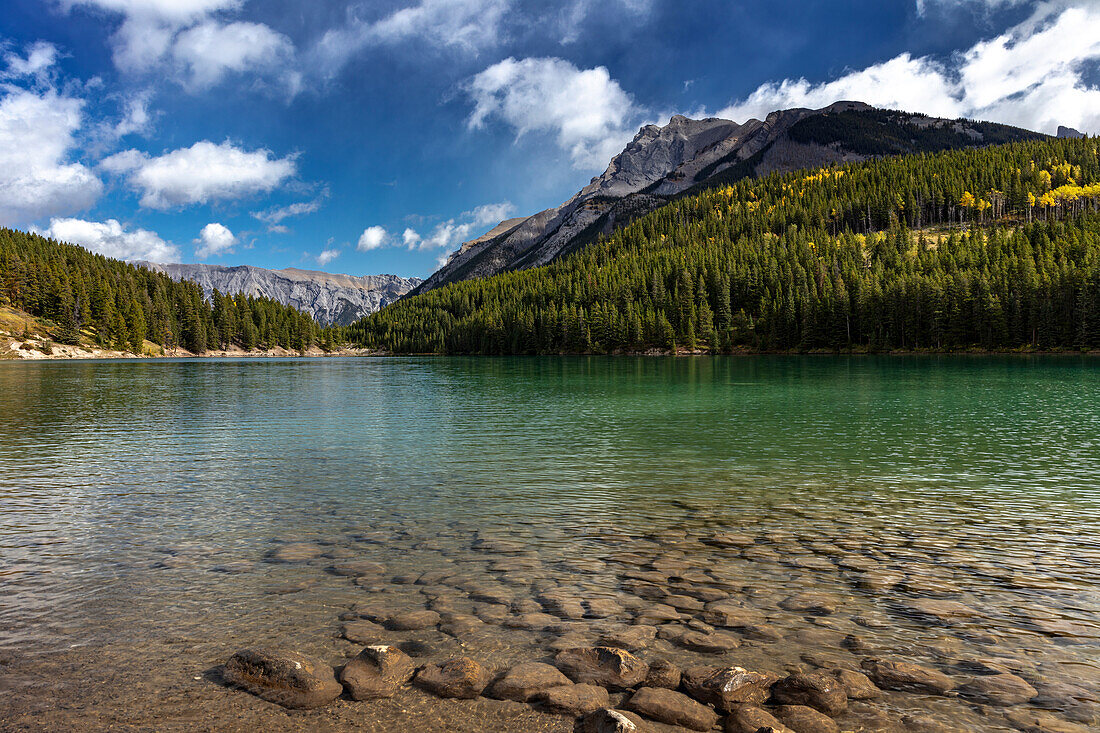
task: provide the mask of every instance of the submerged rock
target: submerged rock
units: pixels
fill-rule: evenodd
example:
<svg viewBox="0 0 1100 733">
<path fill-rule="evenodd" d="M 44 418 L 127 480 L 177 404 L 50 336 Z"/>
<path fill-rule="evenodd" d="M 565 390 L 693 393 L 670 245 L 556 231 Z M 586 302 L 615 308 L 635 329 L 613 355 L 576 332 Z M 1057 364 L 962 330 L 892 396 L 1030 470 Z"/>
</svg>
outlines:
<svg viewBox="0 0 1100 733">
<path fill-rule="evenodd" d="M 411 658 L 396 647 L 388 645 L 375 645 L 366 647 L 353 659 L 346 664 L 340 674 L 340 680 L 353 699 L 359 701 L 391 697 L 399 688 L 411 679 L 415 671 L 415 664 Z"/>
<path fill-rule="evenodd" d="M 807 592 L 790 596 L 779 603 L 780 608 L 787 611 L 815 615 L 830 615 L 836 612 L 838 605 L 838 599 L 824 594 Z"/>
<path fill-rule="evenodd" d="M 770 713 L 762 708 L 754 705 L 744 705 L 736 707 L 725 720 L 724 733 L 757 733 L 762 729 L 770 729 L 778 733 L 795 733 Z"/>
<path fill-rule="evenodd" d="M 625 650 L 608 647 L 580 647 L 561 651 L 555 658 L 555 665 L 575 682 L 595 684 L 615 690 L 636 687 L 644 681 L 648 672 L 648 665 Z"/>
<path fill-rule="evenodd" d="M 429 610 L 415 610 L 402 612 L 389 617 L 385 623 L 386 628 L 400 631 L 421 630 L 434 627 L 440 623 L 441 617 L 439 613 Z"/>
<path fill-rule="evenodd" d="M 313 543 L 288 543 L 280 546 L 269 552 L 265 558 L 267 562 L 284 563 L 295 563 L 306 562 L 320 557 L 323 551 L 322 547 Z"/>
<path fill-rule="evenodd" d="M 371 577 L 377 576 L 379 579 L 385 572 L 385 566 L 375 562 L 369 561 L 351 561 L 333 564 L 329 569 L 333 574 L 341 576 L 354 578 Z"/>
<path fill-rule="evenodd" d="M 632 710 L 654 720 L 671 725 L 677 725 L 700 731 L 709 731 L 718 720 L 719 716 L 709 707 L 701 704 L 687 696 L 669 689 L 643 687 L 633 695 L 627 705 Z"/>
<path fill-rule="evenodd" d="M 967 605 L 957 601 L 920 598 L 908 602 L 898 608 L 903 614 L 915 617 L 922 620 L 939 624 L 956 624 L 982 616 L 981 612 Z"/>
<path fill-rule="evenodd" d="M 839 733 L 840 727 L 828 716 L 808 706 L 800 705 L 781 705 L 776 710 L 776 714 L 785 725 L 798 733 Z"/>
<path fill-rule="evenodd" d="M 711 654 L 721 654 L 740 647 L 741 643 L 740 638 L 725 632 L 709 632 L 690 630 L 676 636 L 673 641 L 683 647 L 696 652 Z"/>
<path fill-rule="evenodd" d="M 638 716 L 631 712 L 606 708 L 602 708 L 585 715 L 579 722 L 577 729 L 580 733 L 644 733 L 646 726 Z"/>
<path fill-rule="evenodd" d="M 498 678 L 489 688 L 486 694 L 490 697 L 526 703 L 550 688 L 573 684 L 562 672 L 552 665 L 538 662 L 530 662 L 517 665 Z"/>
<path fill-rule="evenodd" d="M 960 695 L 993 705 L 1008 706 L 1023 704 L 1038 696 L 1038 691 L 1025 680 L 1014 674 L 1007 672 L 1003 672 L 998 674 L 975 677 L 959 687 Z"/>
<path fill-rule="evenodd" d="M 819 711 L 831 717 L 837 716 L 845 712 L 848 706 L 848 697 L 837 678 L 823 673 L 814 673 L 806 674 L 801 673 L 791 675 L 772 686 L 771 695 L 773 701 L 782 705 L 807 706 Z"/>
<path fill-rule="evenodd" d="M 485 690 L 492 678 L 492 674 L 476 661 L 465 657 L 458 657 L 439 664 L 428 664 L 415 675 L 415 684 L 441 697 L 465 699 L 475 699 Z"/>
<path fill-rule="evenodd" d="M 645 625 L 633 625 L 614 629 L 601 636 L 599 640 L 602 645 L 621 648 L 632 651 L 646 648 L 655 638 L 657 634 L 657 627 Z"/>
<path fill-rule="evenodd" d="M 873 659 L 867 659 L 860 664 L 871 680 L 880 688 L 889 690 L 919 692 L 937 695 L 944 695 L 955 688 L 955 682 L 948 676 L 938 671 L 910 663 Z"/>
<path fill-rule="evenodd" d="M 240 687 L 264 699 L 292 709 L 311 709 L 326 705 L 341 694 L 342 688 L 335 678 L 332 667 L 318 659 L 295 652 L 261 648 L 237 651 L 224 665 L 223 676 L 227 683 Z"/>
<path fill-rule="evenodd" d="M 720 711 L 730 712 L 740 705 L 749 704 L 759 705 L 769 697 L 771 687 L 777 681 L 774 676 L 758 673 L 734 666 L 725 668 L 699 667 L 689 668 L 683 672 L 681 685 L 688 694 L 699 702 L 712 705 Z"/>
<path fill-rule="evenodd" d="M 349 641 L 359 644 L 371 644 L 380 640 L 385 633 L 385 631 L 383 627 L 370 621 L 359 619 L 350 621 L 342 625 L 341 635 Z"/>
<path fill-rule="evenodd" d="M 867 700 L 882 697 L 882 691 L 865 675 L 856 671 L 839 667 L 835 667 L 827 673 L 837 679 L 846 695 L 851 700 Z"/>
<path fill-rule="evenodd" d="M 659 660 L 650 662 L 648 672 L 644 682 L 644 687 L 656 687 L 676 690 L 680 685 L 682 673 L 680 668 L 676 665 L 666 660 Z"/>
<path fill-rule="evenodd" d="M 588 684 L 571 684 L 560 686 L 556 686 L 538 694 L 535 698 L 548 712 L 571 715 L 582 715 L 609 706 L 610 698 L 607 690 L 599 686 Z"/>
</svg>

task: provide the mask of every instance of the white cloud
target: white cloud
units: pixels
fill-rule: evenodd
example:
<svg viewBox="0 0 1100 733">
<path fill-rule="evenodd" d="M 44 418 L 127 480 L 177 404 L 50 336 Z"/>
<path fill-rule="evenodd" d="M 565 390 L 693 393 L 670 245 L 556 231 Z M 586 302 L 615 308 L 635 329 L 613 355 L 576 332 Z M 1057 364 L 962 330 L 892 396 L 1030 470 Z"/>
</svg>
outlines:
<svg viewBox="0 0 1100 733">
<path fill-rule="evenodd" d="M 242 8 L 244 0 L 61 0 L 67 8 L 82 6 L 122 16 L 122 22 L 112 36 L 113 59 L 117 68 L 130 73 L 147 73 L 159 70 L 168 70 L 185 86 L 193 90 L 205 89 L 220 83 L 228 74 L 252 71 L 275 74 L 294 96 L 298 90 L 301 75 L 294 69 L 294 46 L 286 36 L 261 23 L 247 22 L 221 22 L 215 16 Z"/>
<path fill-rule="evenodd" d="M 294 54 L 293 45 L 288 38 L 263 24 L 244 22 L 222 24 L 215 21 L 206 21 L 179 34 L 172 48 L 172 57 L 182 68 L 186 85 L 195 88 L 208 88 L 217 84 L 229 73 L 272 68 L 281 62 L 285 65 Z"/>
<path fill-rule="evenodd" d="M 384 246 L 390 239 L 388 233 L 383 227 L 375 225 L 365 229 L 359 238 L 357 245 L 357 250 L 364 252 L 380 248 Z"/>
<path fill-rule="evenodd" d="M 264 149 L 248 152 L 227 142 L 217 144 L 201 140 L 188 148 L 182 148 L 154 158 L 135 150 L 123 151 L 104 160 L 101 164 L 108 171 L 127 175 L 130 185 L 142 192 L 141 204 L 146 207 L 162 209 L 223 199 L 232 199 L 273 190 L 295 174 L 296 168 L 294 157 L 276 158 L 271 151 Z"/>
<path fill-rule="evenodd" d="M 506 219 L 514 213 L 514 207 L 509 201 L 479 206 L 472 210 L 464 212 L 459 216 L 436 225 L 428 235 L 423 236 L 411 228 L 406 229 L 402 238 L 403 243 L 409 250 L 449 249 L 482 233 L 485 228 L 494 226 Z"/>
<path fill-rule="evenodd" d="M 924 16 L 930 8 L 934 8 L 939 9 L 945 7 L 950 8 L 964 6 L 980 6 L 987 10 L 991 10 L 1023 4 L 1026 0 L 916 0 L 916 7 L 918 15 Z"/>
<path fill-rule="evenodd" d="M 123 22 L 112 36 L 113 60 L 118 68 L 131 72 L 141 72 L 150 70 L 165 58 L 178 31 L 196 23 L 219 11 L 235 10 L 242 5 L 242 0 L 61 0 L 66 9 L 81 6 L 123 16 Z"/>
<path fill-rule="evenodd" d="M 884 107 L 891 107 L 948 117 L 966 117 L 993 120 L 1053 134 L 1060 124 L 1095 133 L 1100 131 L 1100 89 L 1089 85 L 1083 76 L 1083 68 L 1100 60 L 1100 4 L 1093 2 L 1070 8 L 1060 1 L 1040 4 L 1029 19 L 999 36 L 979 42 L 945 62 L 906 54 L 819 85 L 801 79 L 764 84 L 747 97 L 722 110 L 717 115 L 740 121 L 750 117 L 761 118 L 771 111 L 795 106 L 820 107 L 839 100 L 857 100 Z"/>
<path fill-rule="evenodd" d="M 3 84 L 0 102 L 0 223 L 11 225 L 25 223 L 41 217 L 73 213 L 90 207 L 101 195 L 103 187 L 99 178 L 83 164 L 69 161 L 75 144 L 75 136 L 82 126 L 84 101 L 59 93 L 52 89 L 38 93 Z"/>
<path fill-rule="evenodd" d="M 201 259 L 233 252 L 232 247 L 237 244 L 237 237 L 225 226 L 216 222 L 205 225 L 200 233 L 200 237 L 194 241 L 197 246 L 195 253 L 197 257 Z"/>
<path fill-rule="evenodd" d="M 148 93 L 142 93 L 128 99 L 125 104 L 125 114 L 115 125 L 113 129 L 113 136 L 118 139 L 131 134 L 147 134 L 151 128 L 153 117 L 148 108 L 149 98 Z"/>
<path fill-rule="evenodd" d="M 129 231 L 117 220 L 109 219 L 103 223 L 72 218 L 53 218 L 50 223 L 50 228 L 40 233 L 54 239 L 83 246 L 92 251 L 108 257 L 125 260 L 146 260 L 163 263 L 179 261 L 179 253 L 176 247 L 165 241 L 154 232 L 141 229 Z"/>
<path fill-rule="evenodd" d="M 325 266 L 340 256 L 340 251 L 336 249 L 325 249 L 315 258 L 320 266 Z"/>
<path fill-rule="evenodd" d="M 312 51 L 313 64 L 324 76 L 332 76 L 354 56 L 369 47 L 396 43 L 411 39 L 419 39 L 433 46 L 455 48 L 471 54 L 496 46 L 501 39 L 503 22 L 513 0 L 422 0 L 418 4 L 400 9 L 376 21 L 367 22 L 351 14 L 346 26 L 327 31 Z"/>
<path fill-rule="evenodd" d="M 543 132 L 555 135 L 559 146 L 570 154 L 574 167 L 584 169 L 602 168 L 632 137 L 636 129 L 635 123 L 640 113 L 629 96 L 611 76 L 605 67 L 582 70 L 565 60 L 557 58 L 530 58 L 519 60 L 508 58 L 482 71 L 467 83 L 465 89 L 476 105 L 468 120 L 470 129 L 481 129 L 491 118 L 498 118 L 515 129 L 519 137 L 531 132 Z"/>
<path fill-rule="evenodd" d="M 955 86 L 936 62 L 926 58 L 914 58 L 906 53 L 895 58 L 822 84 L 812 84 L 805 79 L 785 80 L 760 86 L 748 97 L 718 112 L 717 116 L 742 122 L 751 117 L 762 118 L 772 111 L 795 107 L 821 108 L 839 100 L 856 100 L 882 107 L 898 108 L 950 117 L 960 116 L 960 103 L 954 96 Z"/>
<path fill-rule="evenodd" d="M 286 206 L 278 206 L 262 211 L 253 212 L 252 216 L 258 220 L 269 225 L 269 230 L 273 231 L 284 219 L 310 214 L 319 210 L 323 203 L 323 199 L 327 196 L 327 192 L 322 192 L 321 196 L 311 201 L 293 203 Z"/>
<path fill-rule="evenodd" d="M 497 203 L 481 205 L 470 211 L 462 213 L 462 216 L 472 219 L 475 226 L 482 226 L 495 225 L 507 219 L 515 213 L 515 206 L 510 202 L 506 201 Z"/>
<path fill-rule="evenodd" d="M 594 10 L 611 8 L 617 11 L 625 11 L 625 17 L 621 12 L 617 12 L 617 20 L 629 20 L 631 15 L 636 19 L 645 19 L 650 13 L 654 4 L 654 0 L 573 0 L 560 11 L 558 19 L 559 30 L 562 44 L 575 43 L 579 38 L 582 31 L 586 29 L 588 17 Z"/>
<path fill-rule="evenodd" d="M 7 65 L 6 71 L 0 73 L 0 78 L 15 78 L 31 76 L 39 76 L 54 66 L 59 55 L 57 49 L 53 44 L 43 41 L 37 41 L 28 48 L 26 58 L 14 53 L 5 54 L 4 59 Z"/>
</svg>

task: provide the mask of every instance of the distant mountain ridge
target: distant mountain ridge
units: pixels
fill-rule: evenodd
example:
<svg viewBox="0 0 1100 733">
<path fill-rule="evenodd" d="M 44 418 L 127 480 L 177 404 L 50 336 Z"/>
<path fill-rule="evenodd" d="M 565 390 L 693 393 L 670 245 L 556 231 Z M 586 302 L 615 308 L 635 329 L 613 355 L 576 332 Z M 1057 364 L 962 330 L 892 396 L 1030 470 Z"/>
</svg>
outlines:
<svg viewBox="0 0 1100 733">
<path fill-rule="evenodd" d="M 176 281 L 187 280 L 199 284 L 208 300 L 215 289 L 224 294 L 243 294 L 266 297 L 310 314 L 321 325 L 347 325 L 398 299 L 420 284 L 420 278 L 406 278 L 385 274 L 361 277 L 292 268 L 273 270 L 246 265 L 232 267 L 206 264 L 163 264 L 144 261 L 134 263 L 156 272 L 164 273 Z"/>
<path fill-rule="evenodd" d="M 932 118 L 924 115 L 877 109 L 859 102 L 839 102 L 819 110 L 799 109 L 772 112 L 764 121 L 752 119 L 743 124 L 717 118 L 694 120 L 676 114 L 666 126 L 646 125 L 604 171 L 564 204 L 527 217 L 505 221 L 483 236 L 463 244 L 444 265 L 412 292 L 423 292 L 448 283 L 546 264 L 558 257 L 574 251 L 687 193 L 743 178 L 838 163 L 856 162 L 877 156 L 991 145 L 1047 136 L 1014 127 L 992 123 Z"/>
</svg>

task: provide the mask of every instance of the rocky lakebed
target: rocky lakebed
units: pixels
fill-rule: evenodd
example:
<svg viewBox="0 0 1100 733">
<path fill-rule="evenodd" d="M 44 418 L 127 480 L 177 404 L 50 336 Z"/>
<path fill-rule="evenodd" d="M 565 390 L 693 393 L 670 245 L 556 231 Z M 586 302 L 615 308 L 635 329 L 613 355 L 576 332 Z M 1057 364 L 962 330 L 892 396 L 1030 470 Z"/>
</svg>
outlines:
<svg viewBox="0 0 1100 733">
<path fill-rule="evenodd" d="M 605 528 L 550 529 L 535 522 L 508 532 L 457 521 L 431 529 L 394 521 L 326 536 L 275 536 L 260 556 L 240 560 L 199 543 L 158 549 L 146 569 L 150 578 L 184 574 L 248 585 L 248 577 L 263 577 L 267 628 L 208 629 L 218 643 L 199 645 L 210 664 L 179 654 L 161 663 L 162 671 L 182 662 L 196 672 L 186 693 L 191 730 L 281 729 L 304 730 L 696 731 L 830 733 L 841 731 L 1030 731 L 1084 733 L 1100 725 L 1096 626 L 1046 612 L 1034 599 L 1063 593 L 1098 572 L 1090 557 L 1058 558 L 1054 573 L 1037 558 L 1026 568 L 1018 558 L 984 559 L 976 532 L 932 536 L 842 522 L 807 539 L 782 529 L 734 528 L 710 519 L 638 533 Z M 99 688 L 109 698 L 147 709 L 139 718 L 111 717 L 139 729 L 175 728 L 183 701 L 147 688 L 118 684 L 121 671 Z M 47 712 L 25 698 L 17 706 L 11 729 L 29 729 L 31 719 L 97 729 L 106 719 L 80 716 L 110 706 L 103 700 Z M 70 661 L 97 650 L 70 651 Z M 299 612 L 310 619 L 295 629 Z"/>
</svg>

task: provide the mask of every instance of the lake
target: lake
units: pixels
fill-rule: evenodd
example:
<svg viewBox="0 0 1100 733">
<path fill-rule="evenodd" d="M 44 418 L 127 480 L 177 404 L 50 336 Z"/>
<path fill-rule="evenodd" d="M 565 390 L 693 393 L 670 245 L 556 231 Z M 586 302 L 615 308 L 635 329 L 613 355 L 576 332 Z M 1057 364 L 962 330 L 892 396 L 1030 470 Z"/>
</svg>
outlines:
<svg viewBox="0 0 1100 733">
<path fill-rule="evenodd" d="M 405 644 L 422 663 L 463 653 L 497 669 L 624 633 L 632 621 L 660 632 L 633 644 L 639 657 L 681 665 L 730 664 L 770 672 L 850 666 L 872 657 L 910 662 L 946 673 L 969 694 L 944 696 L 890 691 L 877 701 L 853 702 L 840 727 L 870 730 L 1087 730 L 1100 723 L 1100 362 L 1090 357 L 758 357 L 723 358 L 441 358 L 125 361 L 0 363 L 0 730 L 95 730 L 126 726 L 176 730 L 396 730 L 572 730 L 572 720 L 488 701 L 442 701 L 413 689 L 374 704 L 342 700 L 316 711 L 292 713 L 219 684 L 214 668 L 239 648 L 263 643 L 288 646 L 338 664 L 370 641 L 344 625 L 430 607 L 444 614 L 441 628 L 377 632 L 377 640 Z M 1024 679 L 1037 693 L 1024 703 L 992 699 L 975 680 L 1005 671 Z M 735 601 L 751 621 L 717 631 L 704 607 L 719 597 Z M 379 564 L 368 571 L 339 569 L 361 560 Z M 678 618 L 654 619 L 655 607 L 670 609 Z"/>
</svg>

